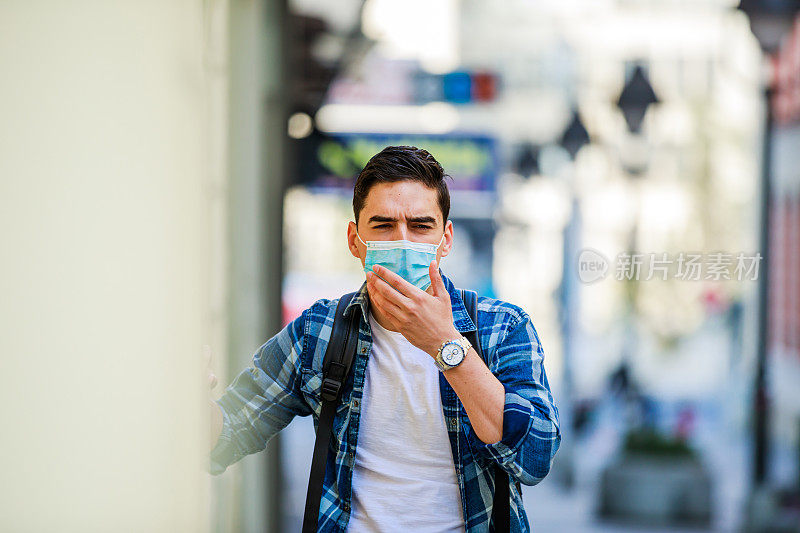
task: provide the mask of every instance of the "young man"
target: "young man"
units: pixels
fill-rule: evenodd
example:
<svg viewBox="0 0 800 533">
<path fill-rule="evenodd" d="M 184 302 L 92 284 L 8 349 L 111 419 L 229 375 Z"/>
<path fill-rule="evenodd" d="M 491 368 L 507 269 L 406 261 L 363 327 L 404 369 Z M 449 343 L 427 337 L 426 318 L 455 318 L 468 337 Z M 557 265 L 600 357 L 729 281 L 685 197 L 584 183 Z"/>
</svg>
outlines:
<svg viewBox="0 0 800 533">
<path fill-rule="evenodd" d="M 428 152 L 411 146 L 387 147 L 370 160 L 357 178 L 353 199 L 355 221 L 346 228 L 349 250 L 367 270 L 366 280 L 344 313 L 360 307 L 362 321 L 350 378 L 344 385 L 333 428 L 334 461 L 328 461 L 317 528 L 325 532 L 441 532 L 446 531 L 487 532 L 491 518 L 495 464 L 506 470 L 511 481 L 511 531 L 529 531 L 519 484 L 533 485 L 545 478 L 560 443 L 558 417 L 543 365 L 543 349 L 530 318 L 520 307 L 491 298 L 478 296 L 476 325 L 471 319 L 457 290 L 437 265 L 452 250 L 453 225 L 449 218 L 450 199 L 442 167 Z M 265 449 L 266 442 L 297 416 L 320 416 L 322 365 L 338 300 L 319 300 L 256 351 L 252 366 L 241 372 L 218 401 L 212 403 L 212 431 L 211 474 L 219 474 L 241 457 Z M 488 367 L 462 334 L 476 329 Z"/>
</svg>

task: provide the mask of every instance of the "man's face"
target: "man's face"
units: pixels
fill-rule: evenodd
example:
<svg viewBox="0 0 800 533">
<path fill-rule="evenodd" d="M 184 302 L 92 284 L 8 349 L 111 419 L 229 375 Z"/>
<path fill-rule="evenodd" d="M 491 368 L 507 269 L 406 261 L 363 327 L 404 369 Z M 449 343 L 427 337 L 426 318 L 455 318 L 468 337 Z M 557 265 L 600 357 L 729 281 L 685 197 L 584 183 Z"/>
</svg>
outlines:
<svg viewBox="0 0 800 533">
<path fill-rule="evenodd" d="M 452 245 L 453 232 L 452 221 L 443 222 L 443 215 L 438 204 L 436 190 L 416 181 L 404 180 L 390 183 L 377 183 L 371 187 L 364 206 L 359 215 L 358 225 L 351 221 L 348 226 L 348 244 L 352 255 L 360 259 L 363 267 L 365 263 L 366 246 L 359 241 L 356 231 L 363 241 L 400 240 L 438 244 L 444 235 L 444 239 L 437 251 L 437 265 L 441 258 L 447 256 Z"/>
</svg>

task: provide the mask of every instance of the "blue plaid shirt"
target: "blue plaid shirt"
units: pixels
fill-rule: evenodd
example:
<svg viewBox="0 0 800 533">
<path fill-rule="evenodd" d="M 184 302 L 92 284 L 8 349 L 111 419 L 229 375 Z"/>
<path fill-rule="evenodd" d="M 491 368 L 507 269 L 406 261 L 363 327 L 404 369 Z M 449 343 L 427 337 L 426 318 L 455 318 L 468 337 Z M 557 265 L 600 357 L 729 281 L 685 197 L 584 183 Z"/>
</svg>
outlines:
<svg viewBox="0 0 800 533">
<path fill-rule="evenodd" d="M 511 532 L 529 532 L 528 518 L 523 507 L 520 484 L 535 485 L 546 476 L 561 441 L 557 412 L 543 365 L 544 352 L 531 319 L 520 307 L 498 300 L 479 296 L 477 302 L 478 336 L 487 365 L 506 388 L 502 439 L 488 445 L 476 437 L 463 406 L 443 375 L 439 374 L 441 399 L 459 487 L 467 533 L 490 531 L 494 486 L 494 465 L 499 464 L 511 476 Z M 253 358 L 253 365 L 240 373 L 217 402 L 222 409 L 224 423 L 221 435 L 210 455 L 210 473 L 216 475 L 246 455 L 263 450 L 267 442 L 296 416 L 312 415 L 317 428 L 321 407 L 322 366 L 338 301 L 323 299 L 315 303 L 257 350 Z M 356 355 L 334 419 L 332 445 L 336 452 L 329 450 L 318 523 L 319 532 L 345 532 L 351 512 L 351 483 L 356 450 L 366 367 L 372 341 L 368 319 L 368 294 L 364 283 L 347 308 L 345 315 L 355 306 L 361 306 L 361 319 Z M 449 279 L 442 275 L 451 299 L 454 325 L 462 333 L 476 330 L 457 289 Z"/>
</svg>

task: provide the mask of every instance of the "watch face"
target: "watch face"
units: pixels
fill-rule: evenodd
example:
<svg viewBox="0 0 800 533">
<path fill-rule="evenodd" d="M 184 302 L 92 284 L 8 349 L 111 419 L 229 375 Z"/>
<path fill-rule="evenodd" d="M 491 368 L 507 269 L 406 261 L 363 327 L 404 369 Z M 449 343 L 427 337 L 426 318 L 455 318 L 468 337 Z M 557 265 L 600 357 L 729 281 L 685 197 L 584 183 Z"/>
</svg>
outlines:
<svg viewBox="0 0 800 533">
<path fill-rule="evenodd" d="M 446 345 L 442 351 L 442 360 L 447 364 L 452 366 L 456 365 L 460 363 L 464 357 L 464 352 L 463 348 L 459 345 L 455 343 L 451 343 Z"/>
</svg>

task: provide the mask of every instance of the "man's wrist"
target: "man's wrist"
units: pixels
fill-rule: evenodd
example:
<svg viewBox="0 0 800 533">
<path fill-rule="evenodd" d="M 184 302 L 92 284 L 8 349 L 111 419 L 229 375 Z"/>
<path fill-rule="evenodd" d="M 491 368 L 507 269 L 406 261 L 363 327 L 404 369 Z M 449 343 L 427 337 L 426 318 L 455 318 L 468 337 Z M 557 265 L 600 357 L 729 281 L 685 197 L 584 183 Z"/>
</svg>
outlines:
<svg viewBox="0 0 800 533">
<path fill-rule="evenodd" d="M 427 353 L 434 359 L 436 359 L 439 351 L 444 343 L 458 339 L 462 338 L 462 334 L 456 329 L 454 327 L 451 331 L 437 336 L 438 343 L 433 346 L 431 351 Z"/>
</svg>

